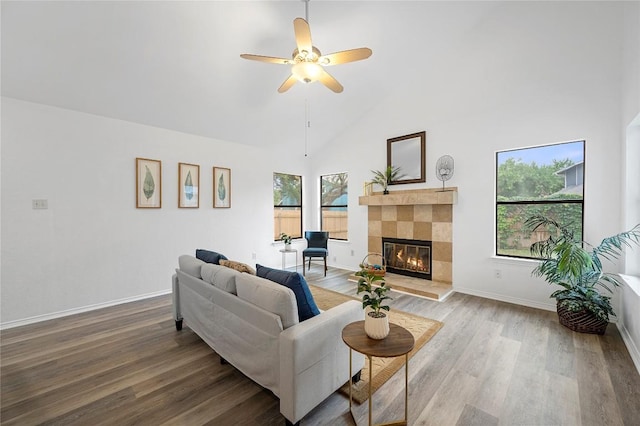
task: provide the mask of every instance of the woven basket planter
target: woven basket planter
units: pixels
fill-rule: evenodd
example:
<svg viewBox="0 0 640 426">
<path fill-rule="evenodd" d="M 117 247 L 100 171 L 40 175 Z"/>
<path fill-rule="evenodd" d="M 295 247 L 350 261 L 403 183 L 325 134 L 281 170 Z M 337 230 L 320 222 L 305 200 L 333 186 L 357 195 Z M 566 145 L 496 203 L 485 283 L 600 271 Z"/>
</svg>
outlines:
<svg viewBox="0 0 640 426">
<path fill-rule="evenodd" d="M 383 254 L 377 253 L 368 253 L 362 261 L 360 265 L 361 269 L 365 270 L 371 274 L 381 276 L 385 276 L 386 270 L 386 266 Z"/>
<path fill-rule="evenodd" d="M 592 313 L 586 310 L 575 312 L 571 311 L 566 308 L 561 306 L 558 303 L 557 310 L 560 324 L 576 332 L 604 335 L 609 321 L 604 321 L 598 318 Z"/>
</svg>

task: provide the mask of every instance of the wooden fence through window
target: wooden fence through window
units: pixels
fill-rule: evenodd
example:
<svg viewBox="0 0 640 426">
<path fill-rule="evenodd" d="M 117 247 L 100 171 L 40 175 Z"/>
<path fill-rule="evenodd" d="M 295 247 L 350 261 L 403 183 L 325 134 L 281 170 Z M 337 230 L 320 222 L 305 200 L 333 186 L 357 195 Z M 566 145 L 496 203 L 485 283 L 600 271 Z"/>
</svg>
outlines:
<svg viewBox="0 0 640 426">
<path fill-rule="evenodd" d="M 303 235 L 300 235 L 300 230 L 301 214 L 300 210 L 289 210 L 277 209 L 274 214 L 274 240 L 278 240 L 281 233 L 293 236 L 295 238 L 303 238 Z M 322 216 L 323 218 L 323 230 L 329 232 L 331 238 L 340 239 L 348 239 L 348 211 L 325 211 Z"/>
</svg>

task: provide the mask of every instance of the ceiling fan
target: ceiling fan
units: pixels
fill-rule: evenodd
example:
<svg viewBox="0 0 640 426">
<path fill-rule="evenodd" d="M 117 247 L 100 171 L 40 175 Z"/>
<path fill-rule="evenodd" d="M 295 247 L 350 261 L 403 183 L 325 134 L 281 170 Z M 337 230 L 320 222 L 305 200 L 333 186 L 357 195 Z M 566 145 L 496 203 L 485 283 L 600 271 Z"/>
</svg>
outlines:
<svg viewBox="0 0 640 426">
<path fill-rule="evenodd" d="M 311 33 L 308 21 L 308 0 L 304 0 L 307 19 L 297 18 L 293 21 L 296 44 L 296 48 L 293 52 L 291 59 L 250 54 L 240 54 L 242 58 L 246 59 L 278 64 L 291 65 L 291 74 L 278 89 L 278 93 L 284 93 L 297 81 L 308 83 L 315 81 L 319 81 L 335 93 L 341 93 L 344 88 L 337 80 L 326 71 L 324 67 L 352 62 L 366 59 L 371 56 L 372 50 L 366 47 L 353 49 L 322 55 L 319 49 L 312 45 Z"/>
</svg>

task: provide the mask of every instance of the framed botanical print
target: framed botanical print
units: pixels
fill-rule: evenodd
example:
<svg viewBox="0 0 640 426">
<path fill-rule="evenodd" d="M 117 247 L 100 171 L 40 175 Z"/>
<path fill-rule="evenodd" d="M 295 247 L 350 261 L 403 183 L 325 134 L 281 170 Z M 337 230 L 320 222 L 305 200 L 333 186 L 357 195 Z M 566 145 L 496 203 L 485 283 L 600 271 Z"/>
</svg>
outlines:
<svg viewBox="0 0 640 426">
<path fill-rule="evenodd" d="M 184 163 L 179 163 L 178 180 L 178 189 L 179 187 L 178 196 L 179 196 L 178 203 L 178 208 L 199 208 L 199 185 L 200 177 L 199 173 L 200 169 L 199 165 Z"/>
<path fill-rule="evenodd" d="M 230 208 L 231 198 L 231 171 L 229 168 L 213 167 L 213 208 Z"/>
<path fill-rule="evenodd" d="M 162 195 L 161 168 L 161 161 L 143 158 L 136 158 L 136 208 L 161 208 Z"/>
</svg>

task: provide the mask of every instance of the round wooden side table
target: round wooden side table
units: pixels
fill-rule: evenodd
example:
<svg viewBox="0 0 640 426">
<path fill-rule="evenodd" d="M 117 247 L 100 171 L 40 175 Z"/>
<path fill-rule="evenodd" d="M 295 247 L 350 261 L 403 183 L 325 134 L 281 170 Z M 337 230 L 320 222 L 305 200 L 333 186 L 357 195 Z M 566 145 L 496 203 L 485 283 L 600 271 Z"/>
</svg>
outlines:
<svg viewBox="0 0 640 426">
<path fill-rule="evenodd" d="M 408 409 L 408 371 L 409 361 L 408 354 L 414 348 L 415 340 L 412 334 L 404 328 L 396 324 L 390 323 L 390 330 L 389 334 L 385 339 L 379 340 L 372 339 L 367 336 L 364 329 L 364 321 L 359 321 L 346 325 L 342 332 L 342 338 L 346 345 L 350 347 L 349 370 L 349 377 L 353 377 L 352 366 L 352 351 L 354 350 L 366 356 L 369 362 L 369 384 L 368 415 L 369 425 L 372 426 L 372 357 L 392 357 L 405 356 L 405 405 L 404 420 L 381 424 L 384 425 L 407 425 Z M 352 407 L 352 382 L 350 379 L 349 384 L 349 409 L 353 420 L 357 423 L 353 414 Z"/>
</svg>

